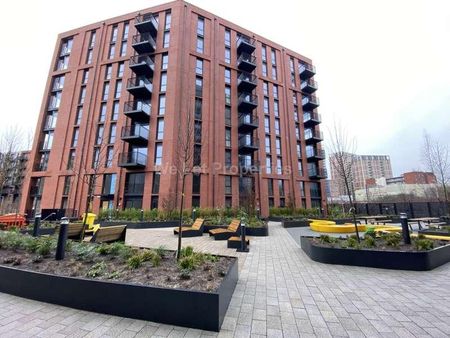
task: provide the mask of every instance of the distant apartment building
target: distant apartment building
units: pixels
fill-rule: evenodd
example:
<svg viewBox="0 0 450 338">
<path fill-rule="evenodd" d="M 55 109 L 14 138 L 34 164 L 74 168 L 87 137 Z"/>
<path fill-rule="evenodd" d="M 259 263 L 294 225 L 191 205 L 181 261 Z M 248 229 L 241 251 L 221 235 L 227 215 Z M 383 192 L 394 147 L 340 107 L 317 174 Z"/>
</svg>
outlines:
<svg viewBox="0 0 450 338">
<path fill-rule="evenodd" d="M 320 127 L 321 118 L 317 111 L 319 101 L 316 95 L 315 69 L 310 59 L 215 15 L 182 1 L 176 1 L 110 19 L 60 34 L 55 48 L 30 158 L 33 163 L 31 172 L 25 182 L 21 210 L 60 209 L 84 212 L 90 181 L 95 176 L 93 210 L 133 208 L 164 208 L 179 203 L 180 181 L 170 168 L 177 167 L 181 145 L 179 135 L 188 128 L 188 115 L 193 126 L 191 157 L 196 170 L 186 178 L 185 207 L 238 207 L 250 200 L 267 217 L 270 208 L 291 205 L 298 207 L 319 207 L 325 204 L 324 179 L 326 175 Z"/>
<path fill-rule="evenodd" d="M 0 214 L 18 212 L 20 200 L 22 196 L 22 188 L 28 165 L 29 151 L 20 151 L 22 152 L 4 154 L 0 153 L 0 172 L 2 183 L 0 201 Z"/>
<path fill-rule="evenodd" d="M 365 189 L 368 184 L 379 178 L 389 178 L 393 177 L 390 157 L 386 155 L 360 155 L 352 154 L 355 158 L 351 173 L 352 179 L 352 185 L 351 190 L 354 191 L 361 189 Z M 345 200 L 347 194 L 338 173 L 333 165 L 333 161 L 335 161 L 335 154 L 329 154 L 330 172 L 330 185 L 328 199 L 332 201 L 338 199 L 344 198 Z"/>
</svg>

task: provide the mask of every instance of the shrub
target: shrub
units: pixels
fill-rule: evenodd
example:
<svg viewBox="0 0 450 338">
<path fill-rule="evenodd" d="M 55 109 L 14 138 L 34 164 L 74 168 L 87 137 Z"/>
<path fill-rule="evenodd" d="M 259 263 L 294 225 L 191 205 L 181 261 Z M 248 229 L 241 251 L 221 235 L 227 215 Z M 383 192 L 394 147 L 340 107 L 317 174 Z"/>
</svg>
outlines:
<svg viewBox="0 0 450 338">
<path fill-rule="evenodd" d="M 182 271 L 187 271 L 185 270 L 191 271 L 195 269 L 197 264 L 196 260 L 194 256 L 185 256 L 181 258 L 180 259 L 178 263 L 181 270 Z"/>
<path fill-rule="evenodd" d="M 365 238 L 363 243 L 365 247 L 371 248 L 376 247 L 376 241 L 374 237 L 366 234 Z"/>
<path fill-rule="evenodd" d="M 204 258 L 205 260 L 213 263 L 219 261 L 219 257 L 215 255 L 208 254 L 204 254 Z"/>
<path fill-rule="evenodd" d="M 52 240 L 48 238 L 47 239 L 39 240 L 36 251 L 37 253 L 38 254 L 44 257 L 48 256 L 50 254 L 52 246 Z"/>
<path fill-rule="evenodd" d="M 96 249 L 97 253 L 99 253 L 101 255 L 108 255 L 110 252 L 110 246 L 108 244 L 104 243 L 101 243 Z"/>
<path fill-rule="evenodd" d="M 328 235 L 320 235 L 319 239 L 320 243 L 331 243 L 335 241 L 336 240 Z"/>
<path fill-rule="evenodd" d="M 188 247 L 183 247 L 180 252 L 180 257 L 185 257 L 192 256 L 194 252 L 193 247 L 191 246 L 186 246 Z"/>
<path fill-rule="evenodd" d="M 31 253 L 35 253 L 37 250 L 39 243 L 37 239 L 33 237 L 26 237 L 24 241 L 24 248 L 27 252 Z"/>
<path fill-rule="evenodd" d="M 135 269 L 139 268 L 142 264 L 143 263 L 142 256 L 140 255 L 134 255 L 127 259 L 127 264 L 130 269 Z"/>
<path fill-rule="evenodd" d="M 107 267 L 105 263 L 104 262 L 100 262 L 95 264 L 88 270 L 88 271 L 86 274 L 87 277 L 94 278 L 98 277 L 103 275 Z"/>
<path fill-rule="evenodd" d="M 163 245 L 159 246 L 156 250 L 157 254 L 162 258 L 164 258 L 167 253 L 167 248 Z"/>
<path fill-rule="evenodd" d="M 400 243 L 401 239 L 401 238 L 400 234 L 394 233 L 390 233 L 388 234 L 384 234 L 382 237 L 385 242 L 387 246 L 396 247 L 398 247 Z"/>
<path fill-rule="evenodd" d="M 434 245 L 434 242 L 431 240 L 424 238 L 422 239 L 418 238 L 414 240 L 414 246 L 417 251 L 427 251 L 433 249 Z"/>
<path fill-rule="evenodd" d="M 155 253 L 154 257 L 153 255 L 151 262 L 152 260 L 152 266 L 155 267 L 159 266 L 161 262 L 161 256 L 156 253 Z"/>
<path fill-rule="evenodd" d="M 191 270 L 186 269 L 182 269 L 180 274 L 180 278 L 184 280 L 187 280 L 191 278 Z"/>
<path fill-rule="evenodd" d="M 375 227 L 367 227 L 366 229 L 365 236 L 370 236 L 374 238 L 376 237 Z"/>
<path fill-rule="evenodd" d="M 108 246 L 110 256 L 111 255 L 116 256 L 120 255 L 121 252 L 125 250 L 126 246 L 122 243 L 120 242 L 114 242 Z"/>
<path fill-rule="evenodd" d="M 150 261 L 151 261 L 156 254 L 157 253 L 153 250 L 146 249 L 142 251 L 141 254 L 140 253 L 143 262 Z"/>
</svg>

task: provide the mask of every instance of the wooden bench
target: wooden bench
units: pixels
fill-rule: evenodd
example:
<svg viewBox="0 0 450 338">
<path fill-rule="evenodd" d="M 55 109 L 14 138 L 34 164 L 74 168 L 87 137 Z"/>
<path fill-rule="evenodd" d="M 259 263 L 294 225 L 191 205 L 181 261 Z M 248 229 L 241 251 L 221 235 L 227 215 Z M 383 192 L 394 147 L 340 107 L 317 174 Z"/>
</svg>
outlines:
<svg viewBox="0 0 450 338">
<path fill-rule="evenodd" d="M 237 236 L 240 225 L 240 220 L 236 219 L 234 219 L 226 229 L 214 229 L 209 231 L 210 236 L 213 236 L 215 240 L 226 240 L 233 236 Z"/>
<path fill-rule="evenodd" d="M 83 223 L 70 223 L 68 224 L 67 233 L 67 238 L 70 239 L 75 239 L 80 240 L 81 235 L 83 227 Z M 58 223 L 55 228 L 55 234 L 58 235 L 59 233 L 60 226 Z"/>
<path fill-rule="evenodd" d="M 111 226 L 101 227 L 96 231 L 95 232 L 90 241 L 90 242 L 97 243 L 102 243 L 118 241 L 123 240 L 125 239 L 126 227 L 126 225 L 119 225 L 115 226 Z"/>
<path fill-rule="evenodd" d="M 203 229 L 205 220 L 201 218 L 197 218 L 193 224 L 191 227 L 183 226 L 182 225 L 181 232 L 182 237 L 191 237 L 202 236 L 203 234 Z M 179 231 L 179 227 L 175 227 L 174 230 L 174 235 L 178 235 Z"/>
<path fill-rule="evenodd" d="M 227 246 L 228 248 L 232 248 L 237 249 L 241 247 L 241 237 L 235 236 L 233 236 L 229 238 L 227 242 Z M 246 236 L 245 239 L 247 246 L 249 246 L 250 245 L 250 241 Z"/>
</svg>

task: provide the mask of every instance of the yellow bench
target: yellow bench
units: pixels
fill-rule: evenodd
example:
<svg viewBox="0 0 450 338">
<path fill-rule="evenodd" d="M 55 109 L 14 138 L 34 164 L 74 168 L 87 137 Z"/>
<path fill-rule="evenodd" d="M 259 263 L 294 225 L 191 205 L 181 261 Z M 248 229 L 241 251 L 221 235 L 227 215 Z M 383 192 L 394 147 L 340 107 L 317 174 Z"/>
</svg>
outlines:
<svg viewBox="0 0 450 338">
<path fill-rule="evenodd" d="M 335 233 L 350 233 L 355 232 L 355 225 L 353 224 L 346 224 L 340 225 L 315 222 L 311 222 L 310 225 L 311 230 L 316 231 L 314 232 Z M 366 226 L 364 225 L 359 224 L 358 226 L 357 224 L 358 231 L 362 232 L 366 230 Z"/>
<path fill-rule="evenodd" d="M 450 241 L 450 236 L 446 236 L 432 235 L 424 235 L 424 237 L 428 239 L 441 240 L 446 241 Z M 419 235 L 415 234 L 411 234 L 411 237 L 416 237 Z"/>
</svg>

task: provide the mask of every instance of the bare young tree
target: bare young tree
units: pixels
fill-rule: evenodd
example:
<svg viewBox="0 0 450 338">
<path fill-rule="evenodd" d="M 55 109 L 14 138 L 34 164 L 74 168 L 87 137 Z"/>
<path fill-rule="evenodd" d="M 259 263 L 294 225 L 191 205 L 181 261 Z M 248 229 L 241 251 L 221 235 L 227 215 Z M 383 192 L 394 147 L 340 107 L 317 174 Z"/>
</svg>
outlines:
<svg viewBox="0 0 450 338">
<path fill-rule="evenodd" d="M 182 223 L 185 192 L 185 185 L 187 176 L 192 173 L 194 166 L 194 136 L 194 121 L 191 110 L 189 108 L 184 120 L 178 122 L 178 134 L 175 165 L 177 172 L 177 182 L 181 179 L 181 192 L 179 210 L 179 227 L 178 236 L 177 261 L 180 257 L 182 241 Z"/>
<path fill-rule="evenodd" d="M 330 151 L 330 163 L 338 177 L 333 178 L 335 179 L 344 187 L 351 209 L 355 226 L 355 231 L 357 236 L 358 242 L 360 241 L 356 218 L 356 208 L 354 195 L 353 172 L 352 170 L 356 160 L 355 154 L 357 146 L 355 137 L 349 137 L 349 132 L 338 122 L 335 121 L 331 130 L 329 133 L 328 139 Z"/>
<path fill-rule="evenodd" d="M 427 169 L 434 174 L 439 185 L 441 185 L 444 197 L 444 199 L 450 210 L 449 197 L 448 186 L 450 183 L 450 152 L 448 144 L 443 144 L 438 140 L 433 139 L 425 130 L 423 136 L 424 140 L 422 151 L 422 160 Z"/>
</svg>

